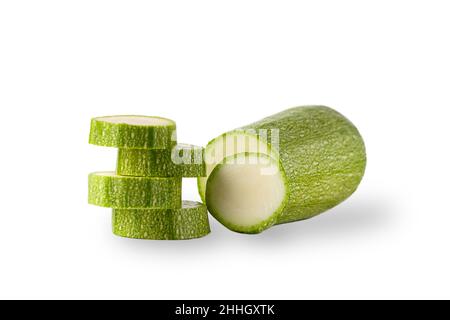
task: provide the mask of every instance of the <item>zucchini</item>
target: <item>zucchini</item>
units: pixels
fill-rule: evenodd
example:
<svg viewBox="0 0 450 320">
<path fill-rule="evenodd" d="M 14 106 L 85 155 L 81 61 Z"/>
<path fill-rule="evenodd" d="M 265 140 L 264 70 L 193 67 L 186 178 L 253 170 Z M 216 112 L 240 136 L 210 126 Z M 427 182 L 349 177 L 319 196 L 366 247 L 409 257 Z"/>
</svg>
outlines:
<svg viewBox="0 0 450 320">
<path fill-rule="evenodd" d="M 204 159 L 203 158 L 203 148 L 196 146 L 184 144 L 178 144 L 172 149 L 119 149 L 117 165 L 117 172 L 119 175 L 132 176 L 167 177 L 177 176 L 184 177 L 200 177 L 206 175 Z"/>
<path fill-rule="evenodd" d="M 310 218 L 335 206 L 350 196 L 356 189 L 364 174 L 366 163 L 366 156 L 364 142 L 355 126 L 341 114 L 330 108 L 322 106 L 308 106 L 292 108 L 225 134 L 211 141 L 207 146 L 205 152 L 206 167 L 208 176 L 224 158 L 243 152 L 256 152 L 269 155 L 273 159 L 279 161 L 285 173 L 286 179 L 286 189 L 289 194 L 286 204 L 275 223 L 280 224 Z M 213 187 L 209 187 L 209 194 L 206 198 L 207 207 L 216 218 L 217 214 L 211 199 L 216 198 L 215 193 L 226 193 L 235 188 L 240 188 L 241 180 L 237 180 L 234 185 L 233 181 L 228 181 L 225 188 L 217 180 Z M 198 182 L 200 195 L 204 200 L 209 178 L 200 178 Z M 228 204 L 229 211 L 240 207 L 244 203 L 232 202 Z M 224 137 L 232 137 L 231 142 L 224 143 Z M 250 197 L 259 197 L 256 193 Z M 225 177 L 219 181 L 227 181 Z M 246 143 L 240 142 L 246 138 Z"/>
<path fill-rule="evenodd" d="M 182 240 L 198 238 L 205 236 L 210 233 L 210 228 L 206 206 L 200 203 L 189 201 L 184 201 L 181 209 L 113 209 L 113 233 L 118 236 L 137 239 L 166 240 Z"/>
<path fill-rule="evenodd" d="M 126 115 L 122 116 L 110 116 L 94 118 L 91 121 L 89 143 L 101 146 L 123 148 L 150 149 L 164 149 L 171 148 L 176 142 L 176 123 L 169 119 L 157 117 L 141 116 L 133 116 Z"/>
<path fill-rule="evenodd" d="M 180 208 L 182 203 L 182 197 L 181 193 L 182 187 L 182 181 L 181 177 L 156 178 L 157 177 L 130 177 L 117 175 L 113 172 L 96 172 L 89 175 L 88 200 L 90 204 L 96 205 L 104 207 L 126 209 L 155 208 Z"/>
</svg>

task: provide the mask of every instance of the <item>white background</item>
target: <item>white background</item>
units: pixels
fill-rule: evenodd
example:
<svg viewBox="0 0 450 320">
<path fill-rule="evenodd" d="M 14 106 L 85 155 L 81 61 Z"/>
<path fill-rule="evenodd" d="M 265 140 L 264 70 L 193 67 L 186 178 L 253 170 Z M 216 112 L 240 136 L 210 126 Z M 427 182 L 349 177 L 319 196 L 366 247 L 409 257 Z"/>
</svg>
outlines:
<svg viewBox="0 0 450 320">
<path fill-rule="evenodd" d="M 450 22 L 448 1 L 233 1 L 37 1 L 0 1 L 0 169 L 0 298 L 253 298 L 450 298 L 450 229 L 449 194 Z M 111 235 L 110 210 L 87 205 L 87 174 L 92 171 L 114 169 L 116 150 L 88 145 L 90 117 L 117 114 L 161 115 L 177 120 L 179 141 L 203 145 L 219 134 L 296 105 L 324 104 L 335 108 L 355 122 L 367 143 L 368 161 L 367 173 L 358 191 L 346 203 L 312 220 L 274 227 L 259 236 L 233 234 L 211 218 L 212 234 L 203 239 L 183 242 L 138 241 L 118 238 Z M 184 199 L 199 200 L 194 180 L 185 181 Z"/>
</svg>

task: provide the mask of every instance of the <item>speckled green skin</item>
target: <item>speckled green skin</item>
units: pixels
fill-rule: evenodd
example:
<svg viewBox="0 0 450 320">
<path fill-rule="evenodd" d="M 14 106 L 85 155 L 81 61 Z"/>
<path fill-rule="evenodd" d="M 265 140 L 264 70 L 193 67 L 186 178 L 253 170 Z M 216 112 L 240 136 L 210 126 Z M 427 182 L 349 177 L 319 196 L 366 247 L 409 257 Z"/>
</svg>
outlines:
<svg viewBox="0 0 450 320">
<path fill-rule="evenodd" d="M 288 202 L 277 222 L 279 224 L 310 218 L 323 212 L 337 205 L 350 196 L 357 188 L 364 174 L 366 163 L 366 156 L 364 143 L 361 136 L 355 126 L 341 114 L 330 108 L 323 106 L 306 106 L 292 108 L 241 128 L 237 130 L 256 129 L 279 129 L 279 156 L 286 175 L 290 194 Z M 271 141 L 270 135 L 266 141 Z"/>
<path fill-rule="evenodd" d="M 160 178 L 140 177 L 130 177 L 114 175 L 104 175 L 101 173 L 91 173 L 89 176 L 89 187 L 88 202 L 91 204 L 105 207 L 121 209 L 163 208 L 180 208 L 182 203 L 182 197 L 181 193 L 182 185 L 181 177 Z"/>
<path fill-rule="evenodd" d="M 92 118 L 91 123 L 89 141 L 90 144 L 109 147 L 145 149 L 167 149 L 172 147 L 176 142 L 176 124 L 172 121 L 171 125 L 159 126 L 132 125 L 120 123 L 113 123 L 102 121 L 105 117 L 101 117 L 99 118 Z M 150 117 L 154 119 L 158 117 Z M 143 116 L 135 116 L 138 117 L 145 117 Z"/>
<path fill-rule="evenodd" d="M 188 201 L 183 201 L 183 206 L 181 209 L 163 210 L 154 209 L 142 210 L 133 210 L 113 209 L 113 233 L 118 236 L 137 239 L 160 240 L 184 240 L 198 238 L 208 235 L 210 232 L 210 228 L 206 206 L 200 203 Z"/>
<path fill-rule="evenodd" d="M 341 114 L 330 108 L 323 106 L 309 106 L 292 108 L 244 127 L 240 129 L 265 129 L 278 128 L 280 132 L 280 140 L 279 153 L 281 162 L 287 177 L 290 193 L 289 200 L 277 223 L 285 223 L 312 217 L 321 213 L 337 205 L 350 196 L 357 188 L 364 174 L 366 163 L 366 156 L 364 143 L 361 136 L 355 126 Z"/>
<path fill-rule="evenodd" d="M 119 175 L 132 176 L 167 177 L 172 177 L 176 176 L 185 177 L 200 177 L 206 175 L 205 165 L 203 157 L 203 148 L 196 146 L 180 144 L 171 149 L 156 149 L 152 150 L 138 149 L 119 149 L 117 165 L 117 172 Z M 172 156 L 172 152 L 176 152 L 178 156 L 175 160 L 183 160 L 183 163 L 174 163 Z"/>
</svg>

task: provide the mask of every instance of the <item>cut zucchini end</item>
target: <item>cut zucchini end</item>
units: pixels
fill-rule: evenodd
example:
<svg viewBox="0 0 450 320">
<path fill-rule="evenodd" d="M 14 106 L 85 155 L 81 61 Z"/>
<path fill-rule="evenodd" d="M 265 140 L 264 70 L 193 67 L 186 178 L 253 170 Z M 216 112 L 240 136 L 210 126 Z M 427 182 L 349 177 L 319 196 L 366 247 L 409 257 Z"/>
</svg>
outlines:
<svg viewBox="0 0 450 320">
<path fill-rule="evenodd" d="M 278 158 L 278 154 L 272 149 L 268 143 L 255 133 L 245 130 L 236 130 L 231 132 L 223 134 L 212 140 L 208 143 L 205 149 L 205 156 L 204 154 L 206 177 L 198 177 L 198 188 L 199 194 L 203 202 L 206 202 L 205 194 L 207 181 L 210 174 L 217 165 L 223 163 L 225 158 L 229 157 L 236 154 L 248 152 L 250 153 L 267 154 L 274 158 Z"/>
<path fill-rule="evenodd" d="M 288 196 L 288 187 L 285 174 L 280 162 L 265 154 L 257 153 L 240 153 L 224 159 L 223 163 L 217 165 L 209 176 L 206 188 L 206 203 L 209 211 L 217 220 L 229 229 L 236 232 L 253 234 L 262 232 L 276 223 L 287 202 Z"/>
</svg>

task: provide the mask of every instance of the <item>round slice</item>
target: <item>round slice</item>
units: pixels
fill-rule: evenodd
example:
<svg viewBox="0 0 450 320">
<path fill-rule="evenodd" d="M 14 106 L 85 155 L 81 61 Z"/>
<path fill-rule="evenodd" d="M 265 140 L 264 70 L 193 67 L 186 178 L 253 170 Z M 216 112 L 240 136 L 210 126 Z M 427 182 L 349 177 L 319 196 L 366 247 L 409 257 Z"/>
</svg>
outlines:
<svg viewBox="0 0 450 320">
<path fill-rule="evenodd" d="M 117 165 L 117 172 L 119 175 L 134 176 L 166 177 L 178 176 L 181 177 L 200 177 L 206 175 L 204 157 L 204 148 L 186 144 L 179 144 L 170 149 L 154 149 L 150 150 L 142 149 L 119 149 Z"/>
<path fill-rule="evenodd" d="M 164 149 L 171 148 L 176 142 L 176 123 L 169 119 L 157 117 L 126 115 L 120 116 L 110 116 L 94 118 L 91 121 L 89 143 L 101 146 L 123 148 L 150 149 Z"/>
<path fill-rule="evenodd" d="M 162 240 L 182 240 L 198 238 L 208 235 L 210 233 L 210 229 L 207 210 L 205 205 L 197 202 L 187 201 L 183 201 L 183 206 L 179 209 L 163 210 L 165 209 L 149 209 L 145 210 L 139 209 L 135 210 L 113 209 L 113 233 L 118 236 L 137 239 Z"/>
<path fill-rule="evenodd" d="M 241 153 L 224 159 L 222 163 L 217 165 L 209 176 L 206 188 L 206 202 L 208 209 L 215 218 L 230 230 L 242 233 L 259 233 L 276 223 L 278 218 L 286 204 L 289 196 L 287 183 L 283 168 L 281 167 L 280 162 L 265 154 L 253 153 Z"/>
<path fill-rule="evenodd" d="M 88 203 L 104 207 L 126 209 L 153 208 L 180 208 L 182 203 L 182 197 L 181 193 L 182 187 L 182 181 L 181 177 L 158 178 L 142 177 L 134 177 L 120 176 L 113 172 L 97 172 L 89 174 L 89 186 Z"/>
</svg>

